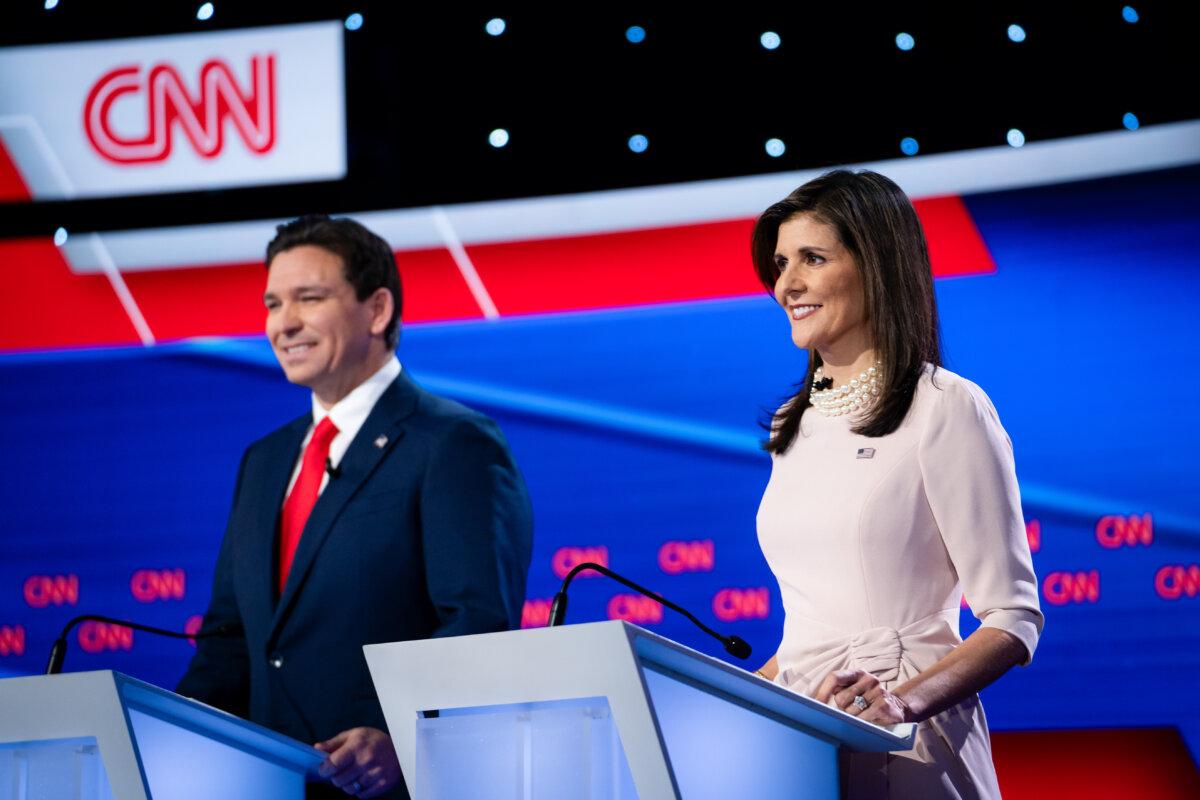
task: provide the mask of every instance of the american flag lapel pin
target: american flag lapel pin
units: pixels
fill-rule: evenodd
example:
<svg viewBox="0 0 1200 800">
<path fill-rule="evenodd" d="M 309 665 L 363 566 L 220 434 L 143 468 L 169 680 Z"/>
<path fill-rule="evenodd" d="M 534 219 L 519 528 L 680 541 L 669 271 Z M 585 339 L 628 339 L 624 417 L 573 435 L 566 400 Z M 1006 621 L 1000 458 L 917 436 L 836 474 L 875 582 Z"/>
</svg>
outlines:
<svg viewBox="0 0 1200 800">
<path fill-rule="evenodd" d="M 388 439 L 386 435 L 379 435 L 374 441 L 374 446 L 378 449 L 382 449 L 387 445 Z"/>
<path fill-rule="evenodd" d="M 868 447 L 857 449 L 856 459 L 871 459 L 875 454 L 875 449 Z"/>
</svg>

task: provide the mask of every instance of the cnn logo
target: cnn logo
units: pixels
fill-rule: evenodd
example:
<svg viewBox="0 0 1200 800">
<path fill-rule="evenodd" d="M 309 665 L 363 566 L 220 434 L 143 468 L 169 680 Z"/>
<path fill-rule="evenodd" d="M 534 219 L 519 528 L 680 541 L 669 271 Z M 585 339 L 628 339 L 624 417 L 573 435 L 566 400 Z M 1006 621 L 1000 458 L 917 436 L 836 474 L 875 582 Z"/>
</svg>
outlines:
<svg viewBox="0 0 1200 800">
<path fill-rule="evenodd" d="M 607 610 L 608 619 L 629 621 L 634 623 L 645 624 L 661 622 L 663 613 L 661 604 L 647 597 L 637 594 L 618 594 L 609 599 Z"/>
<path fill-rule="evenodd" d="M 735 588 L 726 588 L 717 592 L 713 599 L 712 606 L 715 615 L 720 621 L 729 622 L 741 619 L 757 619 L 769 617 L 770 597 L 767 587 L 739 589 Z"/>
<path fill-rule="evenodd" d="M 521 628 L 544 627 L 548 624 L 552 601 L 547 599 L 530 599 L 525 601 L 522 609 Z"/>
<path fill-rule="evenodd" d="M 95 621 L 87 621 L 79 626 L 77 637 L 80 647 L 87 653 L 97 653 L 109 650 L 131 650 L 133 646 L 133 630 L 123 626 Z"/>
<path fill-rule="evenodd" d="M 17 656 L 23 655 L 25 651 L 25 631 L 22 625 L 9 626 L 4 624 L 0 628 L 0 657 Z"/>
<path fill-rule="evenodd" d="M 1060 571 L 1047 574 L 1042 585 L 1043 595 L 1048 602 L 1054 605 L 1064 605 L 1070 603 L 1096 603 L 1100 598 L 1100 574 L 1097 569 L 1084 572 L 1074 572 Z"/>
<path fill-rule="evenodd" d="M 44 608 L 50 606 L 77 605 L 79 593 L 79 580 L 76 574 L 51 576 L 47 575 L 38 575 L 30 576 L 25 582 L 23 588 L 24 599 L 28 606 L 35 608 Z"/>
<path fill-rule="evenodd" d="M 609 566 L 608 548 L 604 546 L 593 546 L 591 547 L 564 547 L 557 550 L 553 555 L 551 561 L 552 570 L 559 579 L 563 578 L 575 567 L 581 563 L 593 562 L 605 567 Z M 597 573 L 586 570 L 580 573 L 577 577 L 596 577 Z"/>
<path fill-rule="evenodd" d="M 1185 596 L 1191 598 L 1200 593 L 1200 565 L 1169 565 L 1161 567 L 1155 575 L 1155 588 L 1158 595 L 1164 599 L 1173 600 L 1179 599 Z"/>
<path fill-rule="evenodd" d="M 130 591 L 135 600 L 142 603 L 183 599 L 186 591 L 186 577 L 184 569 L 172 569 L 162 570 L 142 569 L 133 573 L 130 582 Z"/>
<path fill-rule="evenodd" d="M 197 94 L 193 97 L 176 67 L 165 63 L 156 64 L 144 73 L 140 66 L 121 66 L 103 75 L 90 91 L 85 103 L 83 121 L 87 137 L 95 151 L 108 161 L 120 164 L 154 163 L 166 160 L 172 153 L 174 131 L 180 129 L 198 155 L 210 160 L 221 154 L 226 119 L 252 153 L 264 154 L 273 148 L 276 139 L 275 106 L 275 55 L 255 55 L 250 60 L 251 85 L 245 89 L 239 87 L 230 66 L 220 59 L 208 60 L 200 69 Z M 117 132 L 114 123 L 114 106 L 123 99 L 140 101 L 139 112 L 144 120 L 144 134 L 127 136 Z"/>
<path fill-rule="evenodd" d="M 1105 548 L 1114 549 L 1127 546 L 1149 545 L 1153 543 L 1153 525 L 1151 513 L 1141 515 L 1125 516 L 1111 515 L 1101 518 L 1096 526 L 1095 533 L 1098 543 Z"/>
<path fill-rule="evenodd" d="M 677 574 L 685 572 L 703 572 L 712 571 L 714 567 L 714 544 L 712 540 L 700 541 L 668 541 L 661 546 L 658 553 L 658 561 L 660 569 L 667 574 Z"/>
</svg>

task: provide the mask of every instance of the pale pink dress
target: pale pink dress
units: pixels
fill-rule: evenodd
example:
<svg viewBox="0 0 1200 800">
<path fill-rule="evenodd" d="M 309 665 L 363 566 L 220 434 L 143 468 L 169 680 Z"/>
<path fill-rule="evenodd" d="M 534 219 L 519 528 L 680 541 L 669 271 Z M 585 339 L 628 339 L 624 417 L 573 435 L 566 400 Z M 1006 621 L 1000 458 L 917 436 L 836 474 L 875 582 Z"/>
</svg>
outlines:
<svg viewBox="0 0 1200 800">
<path fill-rule="evenodd" d="M 946 370 L 926 368 L 905 421 L 893 434 L 873 439 L 851 433 L 853 415 L 827 418 L 811 407 L 790 450 L 777 457 L 757 515 L 759 542 L 780 586 L 785 615 L 777 683 L 810 696 L 830 671 L 856 667 L 875 674 L 887 689 L 895 688 L 941 659 L 961 642 L 958 623 L 963 592 L 983 626 L 1003 629 L 1018 638 L 1033 655 L 1043 622 L 1022 513 L 1011 444 L 990 401 L 978 386 Z M 850 755 L 843 763 L 848 769 L 843 794 L 850 798 L 999 798 L 987 726 L 978 697 L 973 697 L 919 725 L 915 749 L 894 755 Z"/>
</svg>

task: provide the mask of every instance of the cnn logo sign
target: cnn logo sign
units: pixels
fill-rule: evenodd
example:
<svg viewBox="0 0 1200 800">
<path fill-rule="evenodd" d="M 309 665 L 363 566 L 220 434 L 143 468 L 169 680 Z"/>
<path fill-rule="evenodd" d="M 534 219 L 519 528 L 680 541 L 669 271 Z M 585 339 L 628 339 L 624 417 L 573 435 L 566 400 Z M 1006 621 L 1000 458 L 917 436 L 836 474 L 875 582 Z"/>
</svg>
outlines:
<svg viewBox="0 0 1200 800">
<path fill-rule="evenodd" d="M 25 651 L 25 631 L 22 625 L 9 626 L 0 624 L 0 657 L 17 656 L 23 655 Z"/>
<path fill-rule="evenodd" d="M 658 602 L 639 594 L 620 594 L 612 597 L 607 606 L 608 619 L 623 620 L 635 623 L 644 624 L 661 622 L 663 615 L 662 606 Z"/>
<path fill-rule="evenodd" d="M 559 578 L 564 578 L 573 568 L 582 563 L 592 562 L 608 568 L 609 564 L 608 548 L 604 546 L 592 546 L 590 547 L 564 547 L 557 550 L 552 556 L 551 565 L 553 573 Z M 598 576 L 596 572 L 586 570 L 578 574 L 580 578 Z"/>
<path fill-rule="evenodd" d="M 87 621 L 80 625 L 77 636 L 80 647 L 87 653 L 97 653 L 109 650 L 131 650 L 133 646 L 133 630 L 123 626 L 95 621 Z"/>
<path fill-rule="evenodd" d="M 547 599 L 530 599 L 525 601 L 522 609 L 521 628 L 544 627 L 548 624 L 552 601 Z"/>
<path fill-rule="evenodd" d="M 1096 526 L 1095 533 L 1098 543 L 1105 548 L 1114 549 L 1127 546 L 1149 545 L 1153 543 L 1153 527 L 1152 516 L 1148 513 L 1138 516 L 1122 516 L 1112 515 L 1101 518 Z"/>
<path fill-rule="evenodd" d="M 1171 600 L 1179 599 L 1185 596 L 1189 598 L 1195 597 L 1200 591 L 1200 564 L 1185 565 L 1167 565 L 1160 568 L 1155 575 L 1155 588 L 1158 595 L 1164 599 Z"/>
<path fill-rule="evenodd" d="M 768 617 L 770 609 L 770 595 L 767 587 L 757 588 L 726 588 L 717 592 L 713 599 L 712 606 L 714 614 L 720 621 L 729 622 L 741 619 L 759 619 Z"/>
<path fill-rule="evenodd" d="M 714 554 L 714 544 L 711 539 L 701 541 L 668 541 L 661 546 L 658 553 L 658 561 L 660 569 L 667 574 L 677 574 L 685 572 L 705 572 L 713 570 L 715 561 Z"/>
<path fill-rule="evenodd" d="M 1084 572 L 1073 572 L 1061 571 L 1048 573 L 1042 583 L 1043 595 L 1047 601 L 1053 605 L 1064 605 L 1070 603 L 1096 603 L 1100 598 L 1100 574 L 1097 569 Z"/>
<path fill-rule="evenodd" d="M 186 585 L 186 577 L 184 569 L 172 569 L 162 570 L 142 569 L 133 573 L 130 582 L 130 591 L 135 600 L 142 603 L 182 599 L 185 597 Z"/>
<path fill-rule="evenodd" d="M 63 576 L 36 575 L 28 577 L 23 586 L 24 599 L 27 605 L 34 608 L 44 608 L 50 606 L 76 605 L 79 597 L 79 580 L 77 575 L 71 574 Z"/>
<path fill-rule="evenodd" d="M 198 78 L 198 92 L 193 96 L 176 67 L 161 62 L 144 71 L 140 66 L 121 66 L 103 75 L 88 93 L 84 108 L 83 123 L 88 140 L 95 151 L 108 161 L 119 164 L 151 163 L 164 161 L 172 154 L 174 131 L 180 130 L 198 155 L 210 160 L 221 153 L 226 120 L 230 122 L 250 151 L 262 155 L 272 149 L 276 140 L 275 87 L 275 57 L 256 55 L 250 58 L 250 85 L 244 89 L 239 87 L 230 66 L 221 59 L 212 59 L 202 65 Z M 138 102 L 139 113 L 144 120 L 144 133 L 130 136 L 118 133 L 114 124 L 114 107 L 123 99 Z"/>
</svg>

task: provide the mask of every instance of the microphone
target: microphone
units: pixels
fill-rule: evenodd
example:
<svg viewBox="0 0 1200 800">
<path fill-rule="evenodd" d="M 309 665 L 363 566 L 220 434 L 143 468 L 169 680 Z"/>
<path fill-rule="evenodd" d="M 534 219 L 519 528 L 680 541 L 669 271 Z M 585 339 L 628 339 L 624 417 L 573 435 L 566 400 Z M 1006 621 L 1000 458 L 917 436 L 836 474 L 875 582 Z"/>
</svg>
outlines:
<svg viewBox="0 0 1200 800">
<path fill-rule="evenodd" d="M 331 458 L 327 457 L 325 467 L 325 472 L 329 475 L 331 480 L 340 477 L 342 471 L 340 467 L 335 467 L 332 462 Z"/>
<path fill-rule="evenodd" d="M 683 615 L 703 631 L 721 642 L 728 653 L 740 659 L 748 659 L 752 652 L 749 644 L 738 636 L 724 636 L 711 629 L 688 611 L 658 594 L 635 583 L 599 564 L 592 562 L 584 562 L 577 565 L 567 574 L 559 591 L 555 596 L 552 603 L 547 627 L 553 627 L 564 623 L 568 600 L 566 591 L 570 583 L 579 572 L 589 569 L 607 576 Z"/>
<path fill-rule="evenodd" d="M 820 391 L 830 389 L 833 385 L 833 378 L 827 377 L 814 383 L 812 389 Z"/>
<path fill-rule="evenodd" d="M 176 632 L 125 620 L 117 619 L 101 615 L 86 614 L 75 617 L 68 622 L 52 646 L 45 673 L 47 675 L 59 674 L 62 669 L 67 647 L 66 637 L 77 624 L 84 621 L 96 621 L 119 625 L 149 633 L 173 638 L 196 639 L 236 635 L 242 632 L 241 626 L 229 623 L 218 625 L 214 630 L 202 633 L 198 632 L 193 634 Z"/>
</svg>

